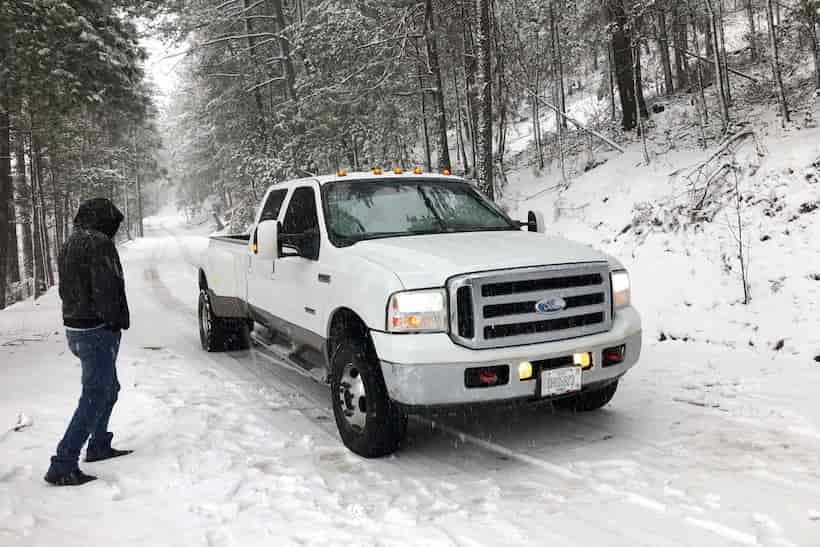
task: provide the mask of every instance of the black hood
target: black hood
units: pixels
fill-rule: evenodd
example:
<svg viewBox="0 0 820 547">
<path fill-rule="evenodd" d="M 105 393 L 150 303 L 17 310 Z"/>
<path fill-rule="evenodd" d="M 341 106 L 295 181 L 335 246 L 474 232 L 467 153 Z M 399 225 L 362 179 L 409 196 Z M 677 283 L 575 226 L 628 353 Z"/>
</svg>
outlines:
<svg viewBox="0 0 820 547">
<path fill-rule="evenodd" d="M 123 215 L 110 200 L 103 198 L 96 198 L 83 202 L 80 206 L 74 221 L 74 225 L 79 228 L 94 230 L 101 232 L 109 237 L 113 238 L 118 230 L 123 219 Z"/>
</svg>

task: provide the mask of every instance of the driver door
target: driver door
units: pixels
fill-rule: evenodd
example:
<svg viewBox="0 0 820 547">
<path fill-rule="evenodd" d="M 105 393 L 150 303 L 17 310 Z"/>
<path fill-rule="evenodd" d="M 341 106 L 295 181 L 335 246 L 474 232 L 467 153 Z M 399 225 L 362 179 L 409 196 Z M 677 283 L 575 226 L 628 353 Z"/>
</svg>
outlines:
<svg viewBox="0 0 820 547">
<path fill-rule="evenodd" d="M 259 311 L 275 314 L 277 309 L 278 303 L 271 288 L 278 282 L 275 267 L 275 260 L 261 257 L 252 251 L 252 247 L 256 240 L 256 228 L 255 226 L 251 236 L 250 260 L 247 289 L 248 293 L 247 297 L 254 319 L 264 323 L 268 321 Z M 282 206 L 287 196 L 288 189 L 278 189 L 270 192 L 266 200 L 259 218 L 259 222 L 270 220 L 278 221 L 281 217 Z"/>
<path fill-rule="evenodd" d="M 321 347 L 324 335 L 324 318 L 327 299 L 327 284 L 318 282 L 323 240 L 319 220 L 319 189 L 317 184 L 307 184 L 294 188 L 288 203 L 281 229 L 280 238 L 283 255 L 276 260 L 276 292 L 283 314 L 282 319 L 289 323 L 287 333 L 291 339 L 313 347 Z"/>
</svg>

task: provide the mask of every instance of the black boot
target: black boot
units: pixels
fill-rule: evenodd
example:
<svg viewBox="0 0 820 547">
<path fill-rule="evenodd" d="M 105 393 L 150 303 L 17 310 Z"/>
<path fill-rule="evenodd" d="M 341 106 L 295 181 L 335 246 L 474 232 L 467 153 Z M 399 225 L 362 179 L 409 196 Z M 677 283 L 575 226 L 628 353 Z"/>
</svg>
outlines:
<svg viewBox="0 0 820 547">
<path fill-rule="evenodd" d="M 98 453 L 96 452 L 87 451 L 86 455 L 85 462 L 90 463 L 102 461 L 111 459 L 131 454 L 134 450 L 119 450 L 112 448 L 108 448 L 107 450 Z"/>
<path fill-rule="evenodd" d="M 79 469 L 78 469 L 66 474 L 62 474 L 52 473 L 51 469 L 45 476 L 43 480 L 55 486 L 79 486 L 95 480 L 97 479 L 97 477 L 85 474 Z"/>
</svg>

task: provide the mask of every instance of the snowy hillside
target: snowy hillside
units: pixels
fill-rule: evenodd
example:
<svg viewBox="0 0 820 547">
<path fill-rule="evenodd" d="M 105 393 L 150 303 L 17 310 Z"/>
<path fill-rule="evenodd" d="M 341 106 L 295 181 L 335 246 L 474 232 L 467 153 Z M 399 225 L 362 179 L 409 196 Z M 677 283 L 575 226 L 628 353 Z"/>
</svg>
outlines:
<svg viewBox="0 0 820 547">
<path fill-rule="evenodd" d="M 752 351 L 774 358 L 786 354 L 808 361 L 820 354 L 820 160 L 820 129 L 807 129 L 770 137 L 760 136 L 757 147 L 751 140 L 738 149 L 741 232 L 749 262 L 750 304 L 744 305 L 738 253 L 737 204 L 733 197 L 733 175 L 707 191 L 719 195 L 720 206 L 715 207 L 709 220 L 691 221 L 690 214 L 704 192 L 703 181 L 692 175 L 693 167 L 711 155 L 713 150 L 669 151 L 645 167 L 638 145 L 602 166 L 572 181 L 567 189 L 538 190 L 552 187 L 556 183 L 548 179 L 533 179 L 525 173 L 511 183 L 506 198 L 508 207 L 522 218 L 530 208 L 544 211 L 550 223 L 550 231 L 593 244 L 622 259 L 634 277 L 633 296 L 644 313 L 645 331 L 650 338 L 685 339 Z"/>
</svg>

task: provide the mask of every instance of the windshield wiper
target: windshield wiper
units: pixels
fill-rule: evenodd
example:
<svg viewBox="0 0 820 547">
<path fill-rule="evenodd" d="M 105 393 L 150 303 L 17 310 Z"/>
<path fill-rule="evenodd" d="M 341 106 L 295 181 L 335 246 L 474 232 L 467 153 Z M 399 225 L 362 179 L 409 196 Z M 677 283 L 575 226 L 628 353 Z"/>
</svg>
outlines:
<svg viewBox="0 0 820 547">
<path fill-rule="evenodd" d="M 361 241 L 407 236 L 426 235 L 432 235 L 442 233 L 441 231 L 429 230 L 405 230 L 407 231 L 385 232 L 379 232 L 344 235 L 334 233 L 334 237 L 342 241 L 344 245 L 349 246 Z"/>
<path fill-rule="evenodd" d="M 517 229 L 509 226 L 490 226 L 468 225 L 451 225 L 448 230 L 448 232 L 467 232 L 490 231 L 513 231 Z"/>
<path fill-rule="evenodd" d="M 405 230 L 407 231 L 387 232 L 378 232 L 366 234 L 362 234 L 361 236 L 356 236 L 349 238 L 358 241 L 395 237 L 421 235 L 430 235 L 442 233 L 438 231 L 426 230 Z"/>
<path fill-rule="evenodd" d="M 442 231 L 448 231 L 448 228 L 443 220 L 436 210 L 428 196 L 420 184 L 417 188 L 419 194 L 439 225 Z"/>
</svg>

